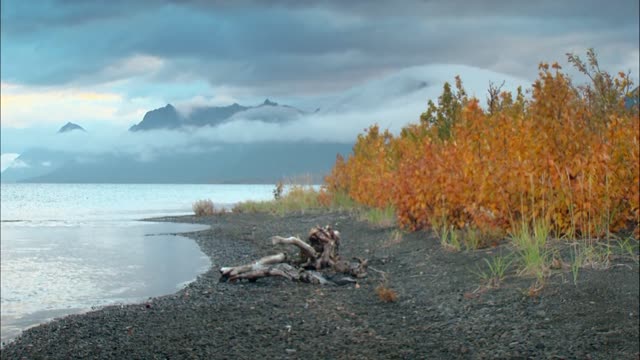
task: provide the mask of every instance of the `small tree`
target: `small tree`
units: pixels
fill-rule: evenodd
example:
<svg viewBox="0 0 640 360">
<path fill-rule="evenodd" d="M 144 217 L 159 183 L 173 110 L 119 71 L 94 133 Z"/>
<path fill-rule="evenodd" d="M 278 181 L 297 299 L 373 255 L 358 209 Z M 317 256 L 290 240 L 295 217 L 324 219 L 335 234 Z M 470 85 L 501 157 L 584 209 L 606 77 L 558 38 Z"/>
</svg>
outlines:
<svg viewBox="0 0 640 360">
<path fill-rule="evenodd" d="M 600 69 L 596 54 L 593 48 L 587 49 L 587 60 L 583 61 L 579 56 L 572 53 L 566 53 L 568 62 L 574 66 L 577 70 L 585 75 L 590 79 L 591 83 L 578 87 L 582 97 L 586 102 L 591 112 L 590 122 L 592 125 L 609 123 L 608 115 L 619 112 L 622 110 L 628 110 L 624 106 L 620 106 L 631 92 L 633 82 L 628 73 L 619 72 L 617 78 Z"/>
<path fill-rule="evenodd" d="M 274 189 L 273 190 L 273 194 L 274 198 L 276 201 L 281 199 L 283 194 L 284 186 L 283 182 L 282 181 L 278 181 L 276 184 Z"/>
<path fill-rule="evenodd" d="M 450 84 L 446 82 L 443 87 L 443 91 L 442 95 L 438 97 L 438 102 L 437 106 L 433 101 L 429 100 L 427 111 L 421 114 L 420 120 L 422 124 L 436 129 L 437 138 L 441 140 L 449 140 L 452 136 L 452 128 L 455 123 L 459 122 L 462 112 L 463 107 L 468 103 L 468 98 L 465 90 L 462 85 L 462 82 L 459 76 L 455 76 L 456 90 L 453 91 Z"/>
</svg>

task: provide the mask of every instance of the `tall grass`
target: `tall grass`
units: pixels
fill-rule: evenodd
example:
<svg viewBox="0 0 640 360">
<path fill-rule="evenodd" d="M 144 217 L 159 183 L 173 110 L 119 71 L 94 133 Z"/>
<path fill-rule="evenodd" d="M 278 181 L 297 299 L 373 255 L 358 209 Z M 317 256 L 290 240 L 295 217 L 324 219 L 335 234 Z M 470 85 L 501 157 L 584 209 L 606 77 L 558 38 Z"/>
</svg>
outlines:
<svg viewBox="0 0 640 360">
<path fill-rule="evenodd" d="M 550 232 L 550 226 L 545 220 L 534 220 L 531 227 L 525 221 L 521 221 L 520 224 L 513 229 L 510 236 L 515 246 L 517 247 L 522 267 L 521 274 L 534 276 L 539 280 L 543 279 L 549 271 L 549 261 L 550 257 L 546 247 L 547 242 Z"/>
<path fill-rule="evenodd" d="M 345 211 L 349 211 L 361 208 L 361 207 L 347 192 L 343 191 L 337 191 L 329 196 L 322 192 L 323 200 L 320 202 L 326 207 L 333 210 Z"/>
<path fill-rule="evenodd" d="M 359 218 L 361 221 L 365 221 L 373 225 L 380 227 L 390 227 L 394 226 L 396 222 L 395 210 L 390 206 L 381 209 L 377 208 L 361 209 L 359 212 Z"/>
<path fill-rule="evenodd" d="M 618 248 L 621 255 L 628 257 L 637 263 L 640 262 L 639 253 L 638 255 L 639 242 L 635 240 L 631 237 L 626 237 L 626 238 L 618 240 Z"/>
<path fill-rule="evenodd" d="M 445 217 L 439 218 L 431 218 L 431 228 L 434 232 L 438 238 L 441 245 L 445 250 L 454 251 L 456 252 L 461 250 L 462 246 L 460 240 L 458 232 L 452 224 L 448 223 Z"/>
<path fill-rule="evenodd" d="M 327 197 L 323 189 L 317 190 L 311 185 L 302 185 L 296 184 L 283 186 L 279 182 L 274 189 L 274 199 L 266 201 L 247 201 L 239 203 L 234 206 L 233 211 L 239 213 L 255 213 L 257 212 L 268 213 L 281 216 L 292 213 L 303 213 L 316 210 L 347 211 L 352 212 L 359 220 L 367 222 L 375 226 L 384 227 L 391 227 L 395 225 L 395 210 L 390 206 L 382 209 L 365 207 L 356 203 L 348 194 L 339 192 Z"/>
<path fill-rule="evenodd" d="M 236 204 L 233 209 L 234 212 L 260 212 L 269 213 L 281 216 L 290 213 L 299 212 L 303 213 L 312 209 L 317 209 L 321 207 L 319 200 L 318 201 L 319 192 L 309 185 L 291 185 L 283 191 L 279 191 L 277 196 L 274 195 L 274 200 L 264 201 L 247 201 Z"/>
<path fill-rule="evenodd" d="M 584 254 L 579 248 L 577 244 L 572 245 L 572 254 L 571 269 L 573 281 L 575 286 L 577 286 L 578 277 L 580 269 L 583 267 L 584 261 Z"/>
</svg>

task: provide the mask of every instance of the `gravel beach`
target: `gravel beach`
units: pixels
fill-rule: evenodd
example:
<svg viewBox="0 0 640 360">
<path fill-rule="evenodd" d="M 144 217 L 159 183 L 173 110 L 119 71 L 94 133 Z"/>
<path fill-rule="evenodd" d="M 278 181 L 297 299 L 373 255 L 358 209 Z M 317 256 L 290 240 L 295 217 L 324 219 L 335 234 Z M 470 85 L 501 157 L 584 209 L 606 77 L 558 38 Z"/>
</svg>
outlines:
<svg viewBox="0 0 640 360">
<path fill-rule="evenodd" d="M 639 330 L 639 265 L 630 258 L 618 258 L 608 270 L 581 269 L 576 287 L 570 270 L 555 270 L 539 294 L 532 296 L 528 291 L 534 279 L 509 275 L 497 289 L 481 289 L 477 268 L 485 264 L 483 258 L 511 252 L 507 245 L 471 252 L 452 253 L 441 249 L 437 239 L 425 232 L 404 234 L 398 242 L 393 228 L 377 228 L 357 220 L 349 214 L 322 212 L 277 217 L 264 214 L 226 214 L 200 218 L 191 217 L 163 218 L 164 221 L 201 223 L 211 225 L 211 229 L 188 234 L 212 260 L 212 268 L 179 292 L 139 304 L 107 307 L 84 314 L 68 316 L 30 329 L 1 350 L 2 359 L 297 359 L 505 359 L 522 358 L 545 359 L 638 359 L 640 355 Z M 324 286 L 296 283 L 277 278 L 260 279 L 256 282 L 220 283 L 217 268 L 248 263 L 257 258 L 277 252 L 268 239 L 273 235 L 305 237 L 312 226 L 329 224 L 342 233 L 341 255 L 346 258 L 357 257 L 369 258 L 370 274 L 356 285 Z M 398 294 L 397 302 L 384 303 L 378 297 L 374 289 L 383 282 Z"/>
</svg>

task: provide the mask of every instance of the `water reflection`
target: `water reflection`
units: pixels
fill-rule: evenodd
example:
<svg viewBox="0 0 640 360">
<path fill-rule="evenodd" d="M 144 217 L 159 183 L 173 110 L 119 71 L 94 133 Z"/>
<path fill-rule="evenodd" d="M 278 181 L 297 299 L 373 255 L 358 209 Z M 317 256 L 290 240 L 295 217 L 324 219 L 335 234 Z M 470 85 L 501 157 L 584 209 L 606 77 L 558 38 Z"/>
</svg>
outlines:
<svg viewBox="0 0 640 360">
<path fill-rule="evenodd" d="M 201 230 L 208 227 L 201 225 L 141 222 L 133 221 L 119 222 L 103 221 L 52 226 L 48 224 L 20 223 L 1 223 L 1 289 L 2 341 L 6 342 L 25 328 L 59 316 L 109 304 L 136 302 L 150 297 L 173 293 L 182 285 L 192 280 L 211 266 L 208 257 L 201 252 L 195 242 L 185 237 L 161 234 Z"/>
</svg>

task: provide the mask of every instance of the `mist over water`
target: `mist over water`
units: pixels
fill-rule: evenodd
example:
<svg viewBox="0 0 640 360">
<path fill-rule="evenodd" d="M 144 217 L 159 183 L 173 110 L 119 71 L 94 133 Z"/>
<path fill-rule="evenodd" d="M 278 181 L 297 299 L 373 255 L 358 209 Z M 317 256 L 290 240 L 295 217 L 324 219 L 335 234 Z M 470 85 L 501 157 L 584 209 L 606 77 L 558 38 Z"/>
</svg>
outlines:
<svg viewBox="0 0 640 360">
<path fill-rule="evenodd" d="M 188 224 L 145 222 L 135 220 L 155 216 L 191 214 L 191 204 L 198 199 L 210 198 L 217 204 L 227 205 L 240 201 L 270 199 L 273 185 L 173 185 L 1 184 L 1 235 L 1 340 L 6 343 L 27 328 L 63 315 L 81 312 L 109 304 L 140 302 L 150 297 L 174 293 L 213 265 L 192 239 L 166 234 L 203 230 L 208 226 Z"/>
</svg>

